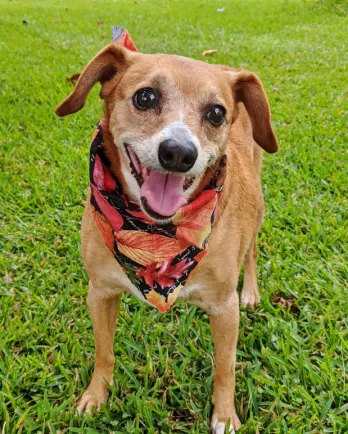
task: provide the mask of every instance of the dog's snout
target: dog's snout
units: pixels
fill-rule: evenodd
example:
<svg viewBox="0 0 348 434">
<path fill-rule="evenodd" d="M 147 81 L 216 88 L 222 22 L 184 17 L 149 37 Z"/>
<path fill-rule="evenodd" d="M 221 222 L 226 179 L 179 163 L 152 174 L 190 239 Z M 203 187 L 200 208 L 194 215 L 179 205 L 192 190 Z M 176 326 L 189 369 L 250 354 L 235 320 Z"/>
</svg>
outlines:
<svg viewBox="0 0 348 434">
<path fill-rule="evenodd" d="M 158 155 L 160 163 L 164 169 L 175 172 L 186 172 L 192 168 L 196 161 L 198 154 L 197 149 L 193 142 L 188 141 L 183 144 L 176 141 L 172 139 L 168 139 L 161 142 L 159 146 Z"/>
</svg>

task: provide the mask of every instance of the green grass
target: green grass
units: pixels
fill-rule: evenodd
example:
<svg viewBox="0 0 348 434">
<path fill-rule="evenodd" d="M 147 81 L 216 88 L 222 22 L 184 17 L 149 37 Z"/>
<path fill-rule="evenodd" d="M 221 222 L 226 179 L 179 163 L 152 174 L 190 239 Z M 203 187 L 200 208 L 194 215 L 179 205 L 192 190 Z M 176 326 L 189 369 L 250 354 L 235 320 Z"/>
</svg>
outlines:
<svg viewBox="0 0 348 434">
<path fill-rule="evenodd" d="M 263 302 L 256 311 L 242 310 L 237 369 L 237 409 L 242 421 L 241 433 L 348 433 L 348 338 L 347 334 L 348 296 L 344 286 L 347 281 L 347 221 L 344 213 L 347 209 L 347 18 L 335 8 L 345 8 L 344 2 L 188 0 L 116 1 L 51 1 L 0 0 L 0 211 L 1 215 L 0 264 L 0 429 L 1 433 L 207 433 L 212 387 L 213 348 L 206 314 L 182 302 L 165 316 L 129 297 L 124 297 L 115 346 L 115 381 L 109 403 L 99 415 L 79 419 L 74 413 L 74 404 L 87 385 L 93 368 L 94 342 L 86 304 L 87 278 L 80 259 L 79 230 L 88 179 L 87 171 L 90 135 L 102 112 L 95 88 L 82 112 L 65 119 L 56 118 L 53 107 L 72 90 L 65 78 L 79 71 L 109 41 L 111 24 L 127 27 L 141 51 L 175 53 L 201 59 L 202 50 L 217 49 L 209 61 L 247 68 L 261 75 L 272 105 L 274 125 L 281 146 L 279 154 L 265 157 L 263 181 L 267 212 L 259 240 L 260 253 L 258 273 Z M 291 311 L 276 302 L 278 295 L 295 302 Z"/>
</svg>

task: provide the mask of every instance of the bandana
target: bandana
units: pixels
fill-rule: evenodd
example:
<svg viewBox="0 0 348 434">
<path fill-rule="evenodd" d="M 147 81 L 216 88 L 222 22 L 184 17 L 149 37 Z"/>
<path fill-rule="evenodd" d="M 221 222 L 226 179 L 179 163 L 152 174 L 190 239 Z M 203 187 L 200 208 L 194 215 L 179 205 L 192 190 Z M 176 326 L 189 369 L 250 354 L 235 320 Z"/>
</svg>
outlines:
<svg viewBox="0 0 348 434">
<path fill-rule="evenodd" d="M 221 157 L 218 167 L 207 186 L 199 194 L 196 198 L 180 208 L 170 223 L 160 224 L 154 223 L 142 210 L 138 204 L 130 200 L 122 189 L 121 185 L 110 169 L 110 163 L 103 149 L 103 130 L 100 122 L 94 134 L 90 154 L 90 177 L 91 191 L 90 208 L 96 225 L 99 229 L 104 239 L 105 245 L 109 248 L 129 279 L 136 288 L 138 297 L 157 308 L 161 312 L 166 312 L 174 302 L 195 268 L 205 255 L 208 247 L 207 243 L 216 217 L 218 200 L 221 195 L 225 174 L 226 156 Z M 126 31 L 119 29 L 119 35 L 133 47 L 134 45 Z"/>
</svg>

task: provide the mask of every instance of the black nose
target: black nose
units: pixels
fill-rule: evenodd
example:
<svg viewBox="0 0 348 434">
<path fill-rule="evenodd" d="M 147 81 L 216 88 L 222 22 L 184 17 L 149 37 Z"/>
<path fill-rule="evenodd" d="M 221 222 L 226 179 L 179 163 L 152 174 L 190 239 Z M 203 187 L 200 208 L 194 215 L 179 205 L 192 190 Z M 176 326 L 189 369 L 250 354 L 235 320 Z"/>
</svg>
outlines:
<svg viewBox="0 0 348 434">
<path fill-rule="evenodd" d="M 198 154 L 196 146 L 192 142 L 188 141 L 183 144 L 171 139 L 167 139 L 160 143 L 158 152 L 159 160 L 163 168 L 170 171 L 179 172 L 186 172 L 192 168 L 196 161 Z"/>
</svg>

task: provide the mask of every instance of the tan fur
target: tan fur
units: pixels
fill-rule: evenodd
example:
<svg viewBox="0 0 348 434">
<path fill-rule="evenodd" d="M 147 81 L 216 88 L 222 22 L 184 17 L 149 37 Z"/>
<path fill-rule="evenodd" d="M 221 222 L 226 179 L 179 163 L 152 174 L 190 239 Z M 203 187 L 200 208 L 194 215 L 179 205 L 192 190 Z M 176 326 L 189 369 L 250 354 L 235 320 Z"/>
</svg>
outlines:
<svg viewBox="0 0 348 434">
<path fill-rule="evenodd" d="M 175 121 L 180 114 L 190 129 L 199 139 L 203 151 L 217 157 L 227 153 L 227 171 L 223 196 L 219 204 L 218 216 L 210 237 L 208 253 L 198 266 L 182 291 L 181 297 L 206 310 L 209 315 L 216 352 L 216 370 L 214 380 L 214 411 L 212 419 L 213 427 L 230 419 L 234 429 L 239 429 L 240 423 L 234 406 L 235 366 L 239 321 L 239 304 L 236 289 L 241 266 L 245 260 L 245 274 L 241 300 L 243 304 L 252 307 L 259 302 L 256 274 L 256 236 L 262 222 L 264 209 L 260 178 L 263 148 L 270 152 L 277 151 L 277 142 L 271 126 L 268 101 L 261 84 L 255 75 L 251 73 L 174 56 L 133 54 L 116 46 L 108 46 L 85 68 L 74 91 L 57 109 L 58 115 L 65 115 L 82 108 L 89 90 L 95 82 L 100 81 L 102 85 L 101 95 L 105 102 L 105 147 L 112 164 L 112 169 L 127 191 L 127 185 L 121 169 L 129 170 L 118 139 L 125 132 L 144 140 L 154 135 L 170 122 Z M 107 401 L 108 387 L 112 380 L 114 362 L 113 353 L 113 340 L 121 292 L 133 292 L 129 281 L 107 247 L 92 218 L 87 200 L 81 231 L 83 261 L 90 279 L 88 303 L 94 327 L 96 343 L 96 364 L 91 383 L 81 399 L 78 408 L 89 411 Z M 131 97 L 137 89 L 154 84 L 160 88 L 169 104 L 165 104 L 156 111 L 141 114 L 132 106 Z M 212 102 L 223 104 L 227 111 L 225 124 L 217 129 L 203 122 L 201 113 L 205 105 Z M 207 175 L 212 169 L 208 164 L 191 194 L 195 195 L 203 186 Z"/>
</svg>

